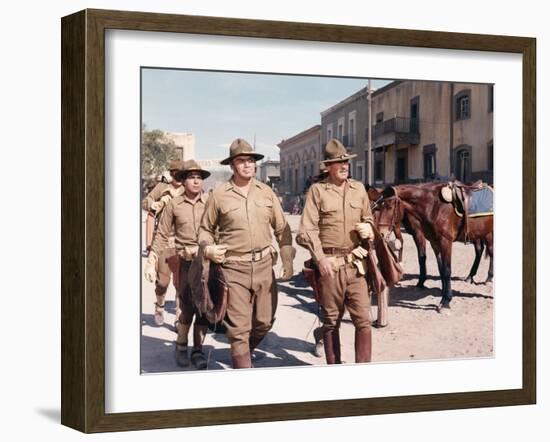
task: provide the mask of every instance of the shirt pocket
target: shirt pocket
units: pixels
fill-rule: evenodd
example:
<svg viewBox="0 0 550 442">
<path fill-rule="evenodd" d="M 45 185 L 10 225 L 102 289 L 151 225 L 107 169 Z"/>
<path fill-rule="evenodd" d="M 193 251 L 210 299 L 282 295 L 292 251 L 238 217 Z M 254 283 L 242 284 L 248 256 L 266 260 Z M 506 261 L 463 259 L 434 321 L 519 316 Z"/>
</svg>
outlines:
<svg viewBox="0 0 550 442">
<path fill-rule="evenodd" d="M 255 211 L 258 218 L 262 223 L 269 223 L 273 212 L 273 202 L 268 199 L 260 199 L 254 201 Z"/>
<path fill-rule="evenodd" d="M 352 222 L 359 222 L 361 221 L 361 217 L 363 206 L 363 204 L 361 200 L 350 200 L 349 203 L 349 208 Z"/>
<path fill-rule="evenodd" d="M 343 218 L 343 214 L 341 208 L 341 200 L 339 205 L 337 201 L 321 201 L 320 208 L 320 214 L 319 221 L 321 225 L 326 226 L 337 225 L 341 218 Z"/>
</svg>

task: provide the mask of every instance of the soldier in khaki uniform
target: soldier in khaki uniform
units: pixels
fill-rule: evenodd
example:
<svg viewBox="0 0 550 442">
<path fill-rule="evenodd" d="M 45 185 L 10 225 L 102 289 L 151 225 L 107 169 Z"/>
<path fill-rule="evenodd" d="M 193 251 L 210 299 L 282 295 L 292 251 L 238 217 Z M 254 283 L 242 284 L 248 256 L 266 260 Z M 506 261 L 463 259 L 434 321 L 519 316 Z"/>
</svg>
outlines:
<svg viewBox="0 0 550 442">
<path fill-rule="evenodd" d="M 251 368 L 251 353 L 272 327 L 277 304 L 277 292 L 272 268 L 274 259 L 276 253 L 272 246 L 272 228 L 280 249 L 283 266 L 282 279 L 289 279 L 293 273 L 292 261 L 296 251 L 292 246 L 291 232 L 278 199 L 271 188 L 255 179 L 256 170 L 255 162 L 264 156 L 256 153 L 244 139 L 237 139 L 230 145 L 230 155 L 220 163 L 230 165 L 234 174 L 228 182 L 217 187 L 208 200 L 199 233 L 199 243 L 204 249 L 204 256 L 214 262 L 222 264 L 222 269 L 229 292 L 226 318 L 227 336 L 230 343 L 233 368 Z M 214 244 L 216 231 L 219 236 L 218 244 Z"/>
<path fill-rule="evenodd" d="M 371 362 L 371 335 L 370 302 L 366 280 L 364 276 L 366 269 L 365 259 L 367 251 L 360 246 L 361 239 L 374 239 L 372 227 L 373 223 L 369 199 L 362 183 L 348 178 L 349 166 L 349 159 L 357 156 L 348 154 L 344 146 L 337 140 L 333 139 L 328 142 L 325 148 L 325 160 L 321 162 L 327 167 L 328 177 L 312 185 L 309 190 L 301 220 L 297 242 L 309 250 L 321 276 L 319 280 L 321 316 L 325 356 L 328 364 L 341 363 L 339 330 L 345 307 L 349 311 L 351 319 L 355 327 L 355 362 Z"/>
<path fill-rule="evenodd" d="M 157 275 L 155 279 L 155 290 L 156 298 L 154 319 L 156 326 L 162 326 L 164 323 L 164 310 L 166 293 L 171 277 L 171 271 L 167 263 L 167 259 L 175 255 L 174 236 L 172 232 L 164 249 L 156 254 L 158 259 L 154 260 L 150 257 L 146 265 L 150 272 L 151 266 L 155 269 Z M 160 217 L 165 206 L 172 198 L 183 193 L 182 183 L 175 178 L 175 174 L 182 169 L 184 163 L 180 160 L 174 160 L 169 163 L 169 172 L 172 179 L 170 183 L 159 182 L 147 196 L 142 200 L 142 209 L 154 213 L 156 217 Z"/>
<path fill-rule="evenodd" d="M 184 163 L 184 168 L 175 174 L 175 178 L 183 183 L 184 192 L 170 200 L 164 209 L 152 247 L 150 259 L 157 260 L 170 240 L 171 235 L 175 232 L 175 250 L 180 259 L 179 289 L 177 295 L 179 302 L 179 312 L 176 324 L 177 331 L 176 348 L 176 360 L 179 365 L 184 367 L 189 365 L 188 345 L 188 334 L 195 315 L 193 330 L 193 347 L 190 360 L 197 369 L 205 369 L 207 364 L 202 349 L 202 344 L 207 331 L 208 321 L 203 317 L 198 316 L 192 302 L 190 287 L 187 276 L 192 259 L 196 256 L 198 249 L 198 231 L 208 196 L 202 190 L 203 180 L 210 176 L 210 172 L 203 170 L 193 159 Z M 152 281 L 155 275 L 152 265 L 145 277 Z"/>
</svg>

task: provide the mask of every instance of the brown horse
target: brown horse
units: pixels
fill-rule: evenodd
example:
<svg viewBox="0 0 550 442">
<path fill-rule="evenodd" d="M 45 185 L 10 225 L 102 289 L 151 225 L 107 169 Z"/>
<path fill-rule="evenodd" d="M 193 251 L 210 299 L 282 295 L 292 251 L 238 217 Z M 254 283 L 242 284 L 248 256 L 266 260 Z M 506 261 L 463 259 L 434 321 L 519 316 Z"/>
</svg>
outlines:
<svg viewBox="0 0 550 442">
<path fill-rule="evenodd" d="M 424 273 L 423 277 L 425 281 L 425 240 L 430 241 L 436 257 L 442 282 L 442 299 L 437 311 L 443 308 L 449 308 L 452 297 L 451 282 L 451 267 L 452 245 L 453 241 L 465 241 L 464 219 L 455 212 L 453 204 L 445 202 L 441 197 L 441 189 L 447 184 L 433 183 L 415 185 L 400 185 L 384 189 L 382 195 L 377 201 L 376 205 L 380 210 L 379 220 L 381 233 L 383 234 L 393 228 L 391 220 L 397 219 L 403 213 L 404 226 L 411 228 L 415 242 L 419 251 L 419 261 Z M 473 280 L 473 276 L 477 270 L 483 249 L 483 244 L 487 245 L 487 252 L 491 260 L 487 281 L 493 278 L 493 215 L 471 218 L 468 221 L 468 240 L 473 242 L 476 249 L 476 258 L 467 279 Z M 421 254 L 422 242 L 424 243 L 422 258 Z"/>
<path fill-rule="evenodd" d="M 382 194 L 382 189 L 376 189 L 370 186 L 367 191 L 371 201 L 375 202 L 373 209 L 375 216 L 375 221 L 378 228 L 382 228 L 386 232 L 400 230 L 402 225 L 408 233 L 412 236 L 416 246 L 419 265 L 419 278 L 416 287 L 423 287 L 427 278 L 426 265 L 426 238 L 422 230 L 421 224 L 417 218 L 408 216 L 403 204 L 396 198 L 389 198 L 385 200 L 379 199 Z M 474 278 L 477 273 L 484 249 L 489 256 L 489 251 L 484 240 L 478 239 L 473 242 L 475 253 L 475 258 L 468 275 L 461 279 L 466 282 L 475 283 Z M 484 283 L 491 281 L 493 276 L 492 267 L 492 256 L 490 256 L 491 261 L 489 273 Z M 384 219 L 380 218 L 382 206 L 385 206 Z M 476 218 L 472 218 L 469 222 L 477 223 Z"/>
<path fill-rule="evenodd" d="M 372 211 L 374 220 L 377 227 L 379 227 L 380 217 L 380 211 L 378 207 L 375 203 L 382 195 L 383 189 L 370 186 L 367 183 L 366 188 L 369 199 L 371 202 Z M 393 231 L 396 238 L 400 241 L 401 247 L 398 252 L 398 256 L 399 262 L 402 262 L 403 248 L 404 243 L 402 234 L 401 229 L 401 223 L 403 219 L 403 213 L 399 213 L 385 236 Z"/>
</svg>

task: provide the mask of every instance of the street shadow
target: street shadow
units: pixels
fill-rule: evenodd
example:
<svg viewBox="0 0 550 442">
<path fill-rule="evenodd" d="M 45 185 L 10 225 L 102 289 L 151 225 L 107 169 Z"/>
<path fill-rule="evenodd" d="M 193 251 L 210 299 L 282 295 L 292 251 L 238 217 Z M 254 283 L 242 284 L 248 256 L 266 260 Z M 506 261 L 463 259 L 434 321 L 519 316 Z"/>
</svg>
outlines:
<svg viewBox="0 0 550 442">
<path fill-rule="evenodd" d="M 283 337 L 274 332 L 269 332 L 268 334 L 254 351 L 253 364 L 255 368 L 269 368 L 299 366 L 309 366 L 313 365 L 288 352 L 290 351 L 305 353 L 309 355 L 314 351 L 314 343 L 301 339 L 290 337 Z"/>
<path fill-rule="evenodd" d="M 438 305 L 439 304 L 422 305 L 418 304 L 419 301 L 429 296 L 431 296 L 439 299 L 441 296 L 441 289 L 437 288 L 430 288 L 411 286 L 395 286 L 390 291 L 389 302 L 389 306 L 405 308 L 413 310 L 436 310 Z M 453 298 L 459 298 L 472 299 L 476 298 L 483 299 L 493 299 L 493 295 L 488 295 L 477 293 L 468 293 L 453 289 Z M 372 296 L 373 304 L 377 303 L 377 296 Z"/>
</svg>

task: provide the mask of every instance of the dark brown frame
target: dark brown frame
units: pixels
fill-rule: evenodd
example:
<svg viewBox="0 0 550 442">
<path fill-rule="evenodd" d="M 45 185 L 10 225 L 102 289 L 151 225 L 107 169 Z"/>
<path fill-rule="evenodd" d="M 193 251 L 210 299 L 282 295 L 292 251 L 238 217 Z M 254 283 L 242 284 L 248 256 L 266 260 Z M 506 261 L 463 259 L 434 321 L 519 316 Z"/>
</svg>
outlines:
<svg viewBox="0 0 550 442">
<path fill-rule="evenodd" d="M 86 10 L 62 18 L 62 367 L 62 424 L 87 432 L 113 431 L 347 416 L 528 404 L 536 403 L 536 99 L 536 40 L 532 38 L 332 25 L 98 10 Z M 430 48 L 505 52 L 522 54 L 523 60 L 523 360 L 523 383 L 520 389 L 341 400 L 180 410 L 105 414 L 105 324 L 104 307 L 105 193 L 104 178 L 105 134 L 104 33 L 105 29 L 118 29 L 351 43 Z"/>
</svg>

